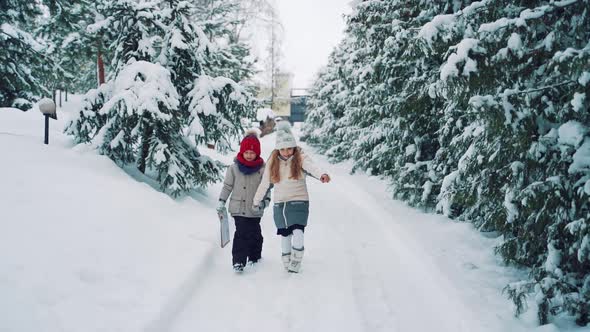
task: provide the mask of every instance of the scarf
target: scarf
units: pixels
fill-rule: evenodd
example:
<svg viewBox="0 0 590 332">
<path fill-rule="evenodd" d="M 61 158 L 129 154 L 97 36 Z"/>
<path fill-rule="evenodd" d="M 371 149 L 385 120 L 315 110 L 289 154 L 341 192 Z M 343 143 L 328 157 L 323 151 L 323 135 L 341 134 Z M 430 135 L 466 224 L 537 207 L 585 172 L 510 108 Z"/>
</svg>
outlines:
<svg viewBox="0 0 590 332">
<path fill-rule="evenodd" d="M 251 161 L 247 161 L 243 156 L 243 154 L 239 153 L 238 154 L 235 161 L 238 166 L 239 170 L 244 174 L 247 175 L 252 174 L 258 171 L 262 166 L 264 162 L 264 160 L 258 156 L 255 160 Z"/>
</svg>

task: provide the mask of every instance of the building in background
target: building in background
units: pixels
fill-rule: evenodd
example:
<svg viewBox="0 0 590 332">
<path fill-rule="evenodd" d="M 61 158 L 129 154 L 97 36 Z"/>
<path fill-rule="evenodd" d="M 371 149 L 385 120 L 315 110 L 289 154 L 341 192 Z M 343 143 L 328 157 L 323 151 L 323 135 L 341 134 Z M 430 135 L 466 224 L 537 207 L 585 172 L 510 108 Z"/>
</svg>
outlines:
<svg viewBox="0 0 590 332">
<path fill-rule="evenodd" d="M 306 108 L 307 90 L 306 88 L 296 88 L 292 87 L 293 78 L 293 74 L 285 72 L 280 72 L 275 75 L 275 89 L 265 88 L 260 88 L 258 98 L 264 101 L 267 107 L 271 108 L 275 116 L 281 119 L 287 120 L 292 123 L 297 122 L 303 122 L 305 119 Z"/>
<path fill-rule="evenodd" d="M 290 114 L 289 121 L 293 123 L 298 122 L 304 122 L 305 120 L 306 109 L 307 89 L 299 88 L 291 88 L 290 107 Z"/>
<path fill-rule="evenodd" d="M 293 75 L 290 73 L 281 72 L 276 75 L 275 80 L 275 95 L 272 101 L 271 107 L 275 115 L 282 118 L 287 119 L 291 116 L 291 107 L 290 100 Z"/>
</svg>

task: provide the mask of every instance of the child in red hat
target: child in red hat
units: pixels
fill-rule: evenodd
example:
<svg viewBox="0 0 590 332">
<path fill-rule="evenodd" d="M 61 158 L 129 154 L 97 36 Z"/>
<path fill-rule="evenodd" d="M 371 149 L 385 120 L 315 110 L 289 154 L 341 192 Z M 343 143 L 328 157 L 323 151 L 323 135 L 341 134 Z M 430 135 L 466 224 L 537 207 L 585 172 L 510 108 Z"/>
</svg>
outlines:
<svg viewBox="0 0 590 332">
<path fill-rule="evenodd" d="M 226 203 L 229 197 L 228 211 L 235 220 L 236 230 L 234 234 L 232 249 L 232 262 L 235 272 L 242 272 L 247 263 L 255 264 L 261 257 L 263 239 L 260 224 L 265 207 L 269 205 L 270 195 L 266 196 L 262 205 L 256 208 L 252 206 L 254 195 L 261 181 L 264 168 L 264 161 L 260 156 L 261 148 L 257 133 L 253 131 L 248 131 L 240 144 L 240 150 L 235 159 L 233 164 L 229 166 L 226 172 L 223 188 L 219 197 L 219 204 L 217 210 L 222 213 L 226 208 Z"/>
</svg>

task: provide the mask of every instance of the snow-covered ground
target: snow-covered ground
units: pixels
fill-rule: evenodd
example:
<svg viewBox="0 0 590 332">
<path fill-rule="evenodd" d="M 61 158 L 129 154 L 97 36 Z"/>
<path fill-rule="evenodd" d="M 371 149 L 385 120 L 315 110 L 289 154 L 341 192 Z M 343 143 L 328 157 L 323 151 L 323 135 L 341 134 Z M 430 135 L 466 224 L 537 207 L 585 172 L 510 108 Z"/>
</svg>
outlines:
<svg viewBox="0 0 590 332">
<path fill-rule="evenodd" d="M 281 268 L 279 243 L 269 209 L 262 222 L 264 235 L 263 260 L 240 276 L 231 270 L 231 247 L 219 248 L 218 224 L 214 208 L 220 188 L 219 184 L 177 201 L 159 192 L 139 176 L 131 177 L 108 159 L 85 147 L 74 147 L 70 139 L 61 133 L 65 119 L 77 102 L 76 98 L 60 110 L 58 121 L 51 121 L 50 146 L 43 145 L 43 117 L 38 111 L 22 112 L 0 109 L 0 325 L 0 331 L 62 332 L 209 331 L 474 331 L 583 331 L 561 321 L 542 327 L 535 326 L 534 307 L 520 319 L 513 318 L 511 304 L 501 293 L 502 288 L 526 272 L 504 267 L 492 251 L 497 239 L 485 237 L 470 225 L 452 222 L 441 216 L 424 214 L 391 200 L 384 181 L 362 174 L 348 175 L 348 164 L 330 165 L 323 157 L 312 154 L 317 164 L 328 171 L 334 181 L 326 185 L 309 179 L 311 209 L 302 274 L 288 274 Z M 274 144 L 274 134 L 262 138 L 263 156 L 268 156 Z M 209 150 L 202 151 L 231 162 L 232 156 L 219 156 Z"/>
</svg>

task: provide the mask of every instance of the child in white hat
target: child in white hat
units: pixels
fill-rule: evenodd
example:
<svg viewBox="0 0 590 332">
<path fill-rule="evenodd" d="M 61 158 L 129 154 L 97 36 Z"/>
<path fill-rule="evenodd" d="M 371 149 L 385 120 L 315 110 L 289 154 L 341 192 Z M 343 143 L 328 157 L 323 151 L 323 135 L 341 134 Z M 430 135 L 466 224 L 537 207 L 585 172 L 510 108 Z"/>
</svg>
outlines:
<svg viewBox="0 0 590 332">
<path fill-rule="evenodd" d="M 286 271 L 295 273 L 299 272 L 304 251 L 304 231 L 307 224 L 309 212 L 309 198 L 306 183 L 306 175 L 308 174 L 324 183 L 330 182 L 330 176 L 324 172 L 320 171 L 313 163 L 309 156 L 305 155 L 297 145 L 295 138 L 292 133 L 289 123 L 285 121 L 277 123 L 276 145 L 266 165 L 262 179 L 253 200 L 253 205 L 256 207 L 260 205 L 272 182 L 274 186 L 273 198 L 274 202 L 274 219 L 277 230 L 277 235 L 281 235 L 282 259 Z"/>
</svg>

